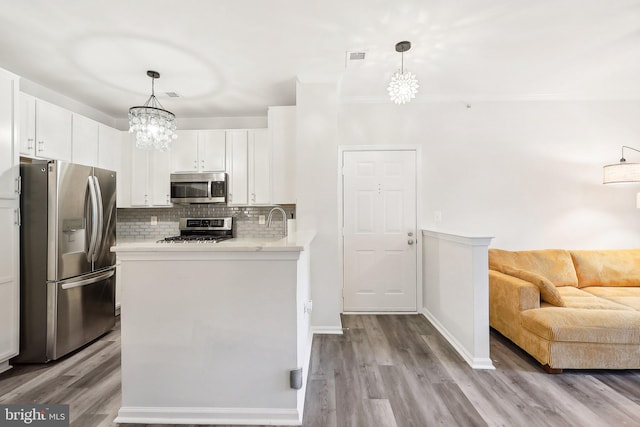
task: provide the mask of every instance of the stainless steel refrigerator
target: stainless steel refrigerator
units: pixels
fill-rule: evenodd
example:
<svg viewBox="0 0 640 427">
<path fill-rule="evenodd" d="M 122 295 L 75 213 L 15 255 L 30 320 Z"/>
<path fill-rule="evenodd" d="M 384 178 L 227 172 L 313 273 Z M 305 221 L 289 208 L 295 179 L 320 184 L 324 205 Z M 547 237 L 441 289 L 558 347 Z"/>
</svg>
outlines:
<svg viewBox="0 0 640 427">
<path fill-rule="evenodd" d="M 21 284 L 20 353 L 11 361 L 18 363 L 38 363 L 54 360 L 88 343 L 110 330 L 115 325 L 115 255 L 109 248 L 115 244 L 116 216 L 116 172 L 108 170 L 58 161 L 37 161 L 20 164 L 22 187 L 20 208 L 21 216 L 21 253 L 20 262 Z"/>
</svg>

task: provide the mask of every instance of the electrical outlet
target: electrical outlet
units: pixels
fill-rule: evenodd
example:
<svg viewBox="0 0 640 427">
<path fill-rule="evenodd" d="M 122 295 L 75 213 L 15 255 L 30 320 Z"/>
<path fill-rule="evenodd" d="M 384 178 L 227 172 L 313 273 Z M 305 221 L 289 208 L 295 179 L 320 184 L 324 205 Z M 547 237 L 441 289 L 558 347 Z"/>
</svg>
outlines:
<svg viewBox="0 0 640 427">
<path fill-rule="evenodd" d="M 158 216 L 151 216 L 150 219 L 150 225 L 156 225 L 158 224 L 157 217 Z"/>
<path fill-rule="evenodd" d="M 266 223 L 265 216 L 266 215 L 259 215 L 259 219 L 258 217 L 259 223 L 260 225 L 264 225 Z"/>
<path fill-rule="evenodd" d="M 304 302 L 304 312 L 305 314 L 309 314 L 311 313 L 313 309 L 313 305 L 312 300 L 309 300 Z"/>
</svg>

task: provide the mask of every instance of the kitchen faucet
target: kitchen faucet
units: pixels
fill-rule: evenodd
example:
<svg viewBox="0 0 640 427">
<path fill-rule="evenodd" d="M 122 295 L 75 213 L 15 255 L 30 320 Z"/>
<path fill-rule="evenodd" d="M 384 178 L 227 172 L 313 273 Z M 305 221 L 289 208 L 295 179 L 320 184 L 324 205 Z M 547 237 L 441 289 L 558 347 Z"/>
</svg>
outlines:
<svg viewBox="0 0 640 427">
<path fill-rule="evenodd" d="M 274 211 L 278 211 L 282 213 L 283 223 L 283 236 L 286 236 L 287 234 L 286 214 L 284 210 L 279 206 L 274 206 L 270 211 L 268 215 L 267 224 L 266 222 L 266 226 L 268 229 L 271 225 L 272 218 Z"/>
</svg>

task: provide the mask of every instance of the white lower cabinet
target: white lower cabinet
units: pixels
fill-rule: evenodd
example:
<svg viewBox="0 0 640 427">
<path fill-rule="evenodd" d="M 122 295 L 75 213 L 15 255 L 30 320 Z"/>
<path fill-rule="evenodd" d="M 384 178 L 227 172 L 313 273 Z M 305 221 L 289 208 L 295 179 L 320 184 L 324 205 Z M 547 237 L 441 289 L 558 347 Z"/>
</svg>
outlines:
<svg viewBox="0 0 640 427">
<path fill-rule="evenodd" d="M 171 206 L 170 197 L 170 183 L 171 161 L 169 152 L 162 152 L 154 150 L 142 150 L 135 147 L 135 142 L 131 142 L 131 206 Z"/>
<path fill-rule="evenodd" d="M 9 359 L 18 354 L 19 348 L 19 234 L 19 202 L 18 187 L 19 165 L 17 134 L 18 98 L 18 77 L 0 69 L 0 227 L 0 287 L 0 372 L 10 368 Z"/>
<path fill-rule="evenodd" d="M 19 350 L 19 252 L 18 199 L 10 200 L 2 199 L 0 203 L 0 241 L 3 243 L 0 248 L 0 372 L 9 368 L 8 360 L 12 357 L 17 355 Z"/>
</svg>

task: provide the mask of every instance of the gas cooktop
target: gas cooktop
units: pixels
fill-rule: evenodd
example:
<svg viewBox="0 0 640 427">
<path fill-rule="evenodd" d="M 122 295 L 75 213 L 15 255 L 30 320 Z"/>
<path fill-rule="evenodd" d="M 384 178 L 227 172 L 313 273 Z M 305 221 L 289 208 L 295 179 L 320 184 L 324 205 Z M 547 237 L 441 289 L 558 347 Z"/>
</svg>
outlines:
<svg viewBox="0 0 640 427">
<path fill-rule="evenodd" d="M 216 243 L 233 238 L 233 221 L 232 217 L 227 217 L 223 218 L 181 218 L 179 223 L 180 235 L 168 237 L 164 239 L 158 240 L 158 243 Z"/>
</svg>

